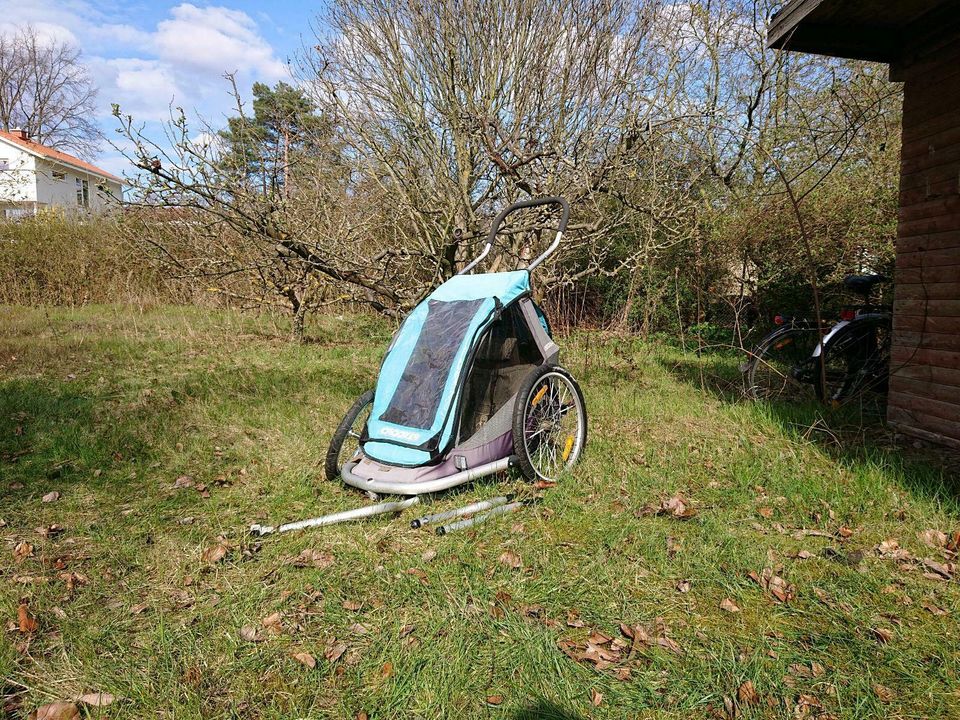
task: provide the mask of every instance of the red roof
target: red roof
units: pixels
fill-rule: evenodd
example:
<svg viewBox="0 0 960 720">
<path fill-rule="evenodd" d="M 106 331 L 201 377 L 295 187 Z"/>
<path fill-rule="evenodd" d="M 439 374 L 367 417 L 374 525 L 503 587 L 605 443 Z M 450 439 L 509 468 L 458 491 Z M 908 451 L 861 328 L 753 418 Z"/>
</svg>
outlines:
<svg viewBox="0 0 960 720">
<path fill-rule="evenodd" d="M 92 174 L 121 183 L 123 180 L 85 161 L 63 152 L 46 146 L 29 139 L 25 139 L 17 132 L 13 132 L 0 130 L 0 138 L 8 141 L 25 149 L 30 152 L 86 171 Z"/>
</svg>

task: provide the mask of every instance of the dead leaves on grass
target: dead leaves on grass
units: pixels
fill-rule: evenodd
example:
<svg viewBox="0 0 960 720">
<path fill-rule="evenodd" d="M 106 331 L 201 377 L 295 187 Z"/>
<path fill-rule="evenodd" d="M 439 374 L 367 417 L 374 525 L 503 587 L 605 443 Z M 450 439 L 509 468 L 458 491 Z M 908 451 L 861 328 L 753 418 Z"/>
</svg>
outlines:
<svg viewBox="0 0 960 720">
<path fill-rule="evenodd" d="M 221 536 L 215 544 L 204 549 L 201 554 L 201 558 L 203 562 L 209 565 L 214 565 L 225 559 L 231 549 L 231 545 L 226 539 Z"/>
<path fill-rule="evenodd" d="M 741 608 L 734 603 L 730 598 L 725 598 L 719 603 L 719 608 L 729 613 L 737 613 L 741 612 Z"/>
<path fill-rule="evenodd" d="M 928 530 L 920 533 L 920 541 L 929 547 L 939 550 L 945 562 L 915 556 L 901 546 L 894 537 L 883 541 L 876 546 L 875 551 L 880 558 L 896 562 L 900 569 L 906 571 L 921 569 L 924 577 L 930 580 L 939 581 L 949 581 L 954 579 L 956 574 L 956 563 L 952 561 L 957 557 L 956 542 L 958 533 L 948 536 L 944 533 L 934 530 Z"/>
<path fill-rule="evenodd" d="M 30 720 L 74 720 L 80 718 L 80 713 L 79 708 L 76 703 L 70 702 L 58 702 L 41 706 L 29 716 Z"/>
<path fill-rule="evenodd" d="M 668 516 L 680 520 L 687 520 L 697 516 L 697 510 L 691 506 L 691 502 L 678 493 L 669 498 L 662 500 L 658 506 L 647 505 L 634 513 L 636 517 L 644 517 L 653 515 L 660 516 Z"/>
<path fill-rule="evenodd" d="M 310 548 L 304 550 L 289 562 L 296 568 L 305 568 L 310 567 L 320 569 L 325 569 L 334 564 L 335 559 L 333 555 Z"/>
<path fill-rule="evenodd" d="M 737 698 L 739 705 L 748 707 L 759 704 L 760 700 L 760 696 L 753 684 L 751 680 L 745 680 L 739 687 L 737 691 Z"/>
<path fill-rule="evenodd" d="M 105 707 L 113 704 L 116 698 L 112 694 L 103 692 L 93 692 L 82 695 L 72 702 L 59 702 L 43 705 L 29 715 L 29 720 L 77 720 L 81 717 L 80 708 L 82 706 L 93 708 Z"/>
<path fill-rule="evenodd" d="M 14 559 L 17 564 L 22 563 L 27 558 L 33 556 L 34 552 L 34 546 L 27 542 L 21 541 L 14 547 Z"/>
<path fill-rule="evenodd" d="M 668 628 L 663 618 L 656 618 L 652 628 L 624 623 L 619 624 L 623 637 L 614 637 L 595 629 L 584 639 L 563 638 L 558 640 L 557 645 L 563 653 L 576 662 L 591 665 L 599 672 L 612 668 L 614 677 L 623 681 L 629 680 L 631 676 L 630 664 L 639 662 L 638 653 L 643 648 L 660 648 L 676 654 L 683 654 L 681 646 L 669 636 Z"/>
<path fill-rule="evenodd" d="M 500 563 L 512 569 L 522 569 L 522 558 L 517 554 L 509 550 L 502 553 L 499 558 Z"/>
<path fill-rule="evenodd" d="M 301 650 L 300 652 L 296 652 L 291 655 L 293 659 L 311 669 L 316 668 L 316 659 L 309 653 Z"/>
<path fill-rule="evenodd" d="M 324 655 L 328 662 L 332 664 L 338 661 L 344 654 L 348 648 L 346 644 L 333 637 L 328 643 L 325 650 Z"/>
<path fill-rule="evenodd" d="M 762 588 L 769 593 L 776 603 L 787 603 L 795 597 L 795 587 L 778 575 L 774 569 L 768 567 L 763 569 L 760 575 L 753 571 L 747 575 Z"/>
<path fill-rule="evenodd" d="M 31 613 L 27 602 L 21 601 L 18 607 L 18 620 L 17 627 L 20 633 L 25 634 L 31 634 L 39 629 L 39 624 L 36 619 Z"/>
</svg>

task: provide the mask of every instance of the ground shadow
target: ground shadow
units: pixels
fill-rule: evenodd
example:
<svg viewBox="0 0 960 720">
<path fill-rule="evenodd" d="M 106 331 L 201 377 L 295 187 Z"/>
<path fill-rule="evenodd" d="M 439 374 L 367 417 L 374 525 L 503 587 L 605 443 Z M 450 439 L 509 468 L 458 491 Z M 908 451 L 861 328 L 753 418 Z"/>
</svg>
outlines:
<svg viewBox="0 0 960 720">
<path fill-rule="evenodd" d="M 199 368 L 150 384 L 156 370 L 142 370 L 143 388 L 125 388 L 129 378 L 120 377 L 115 384 L 123 389 L 82 378 L 67 381 L 37 376 L 0 380 L 0 476 L 5 482 L 0 488 L 6 503 L 38 493 L 79 483 L 90 488 L 109 485 L 111 492 L 132 493 L 144 482 L 144 471 L 164 463 L 166 451 L 182 436 L 194 433 L 198 407 L 236 403 L 261 415 L 310 394 L 311 387 L 324 392 L 332 404 L 342 404 L 344 409 L 372 383 L 366 372 L 348 365 L 342 371 L 319 367 L 302 370 L 239 367 Z"/>
<path fill-rule="evenodd" d="M 885 421 L 885 397 L 880 394 L 871 394 L 837 408 L 830 408 L 817 401 L 812 392 L 807 396 L 765 401 L 756 401 L 745 396 L 739 366 L 741 359 L 725 353 L 697 358 L 659 357 L 657 362 L 678 381 L 691 385 L 729 404 L 762 403 L 764 409 L 782 430 L 785 436 L 795 441 L 813 441 L 837 462 L 850 468 L 862 465 L 865 461 L 882 459 L 891 466 L 902 468 L 901 483 L 910 492 L 929 499 L 948 500 L 960 510 L 960 455 L 944 449 L 927 446 L 897 434 Z"/>
<path fill-rule="evenodd" d="M 517 712 L 513 716 L 514 720 L 584 720 L 584 716 L 578 713 L 574 713 L 548 700 L 537 700 Z"/>
</svg>

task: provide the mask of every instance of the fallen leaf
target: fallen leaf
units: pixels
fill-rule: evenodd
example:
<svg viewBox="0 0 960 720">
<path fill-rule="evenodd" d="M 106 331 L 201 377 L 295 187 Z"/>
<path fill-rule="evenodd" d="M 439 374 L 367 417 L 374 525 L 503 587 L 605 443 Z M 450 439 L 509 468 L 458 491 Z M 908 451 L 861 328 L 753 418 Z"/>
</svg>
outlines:
<svg viewBox="0 0 960 720">
<path fill-rule="evenodd" d="M 292 658 L 311 669 L 315 668 L 316 664 L 316 659 L 309 653 L 304 651 L 292 653 Z"/>
<path fill-rule="evenodd" d="M 519 555 L 511 551 L 504 551 L 499 558 L 500 563 L 514 569 L 518 569 L 522 567 L 522 561 Z"/>
<path fill-rule="evenodd" d="M 239 635 L 244 641 L 251 642 L 258 642 L 260 639 L 257 630 L 251 626 L 244 626 L 239 630 Z"/>
<path fill-rule="evenodd" d="M 437 552 L 435 549 L 431 548 L 422 553 L 421 558 L 424 562 L 429 562 L 433 560 L 436 556 Z"/>
<path fill-rule="evenodd" d="M 391 662 L 387 661 L 381 666 L 380 675 L 385 679 L 390 677 L 393 673 L 393 666 Z"/>
<path fill-rule="evenodd" d="M 681 646 L 675 641 L 668 637 L 665 636 L 657 638 L 657 643 L 659 646 L 677 654 L 682 654 L 683 652 Z"/>
<path fill-rule="evenodd" d="M 205 549 L 202 553 L 201 557 L 203 561 L 209 564 L 216 564 L 225 558 L 230 548 L 224 542 L 220 542 Z"/>
<path fill-rule="evenodd" d="M 33 545 L 25 541 L 21 541 L 14 547 L 14 556 L 15 562 L 20 563 L 26 558 L 32 556 L 34 552 L 34 548 Z"/>
<path fill-rule="evenodd" d="M 593 706 L 598 707 L 600 706 L 603 700 L 603 694 L 599 692 L 595 689 L 591 689 L 591 702 Z"/>
<path fill-rule="evenodd" d="M 921 606 L 932 614 L 940 616 L 948 614 L 948 611 L 938 606 L 931 602 L 926 602 Z"/>
<path fill-rule="evenodd" d="M 504 699 L 502 695 L 489 695 L 486 699 L 487 704 L 496 706 L 501 705 Z"/>
<path fill-rule="evenodd" d="M 29 634 L 34 632 L 38 629 L 39 625 L 37 621 L 30 612 L 27 603 L 20 603 L 18 607 L 18 626 L 20 633 Z"/>
<path fill-rule="evenodd" d="M 194 482 L 192 477 L 188 475 L 182 475 L 177 478 L 174 483 L 173 486 L 174 489 L 179 489 L 188 488 L 193 486 Z"/>
<path fill-rule="evenodd" d="M 348 628 L 351 632 L 357 635 L 364 635 L 368 633 L 367 628 L 363 625 L 359 623 L 354 623 Z"/>
<path fill-rule="evenodd" d="M 837 535 L 838 535 L 842 538 L 847 539 L 853 535 L 853 530 L 846 526 L 840 526 L 837 531 Z"/>
<path fill-rule="evenodd" d="M 947 544 L 948 538 L 946 534 L 940 531 L 933 529 L 928 529 L 918 534 L 919 539 L 927 546 L 936 549 L 942 548 Z"/>
<path fill-rule="evenodd" d="M 130 615 L 137 615 L 141 614 L 146 611 L 149 607 L 148 603 L 141 603 L 130 607 Z"/>
<path fill-rule="evenodd" d="M 263 627 L 273 634 L 278 634 L 282 633 L 283 629 L 281 615 L 279 612 L 275 612 L 262 619 L 261 623 Z"/>
<path fill-rule="evenodd" d="M 719 607 L 721 609 L 731 613 L 737 613 L 741 611 L 741 608 L 734 603 L 730 598 L 725 598 L 720 602 Z"/>
<path fill-rule="evenodd" d="M 688 593 L 691 588 L 691 583 L 687 580 L 681 580 L 676 586 L 676 590 L 681 593 Z"/>
<path fill-rule="evenodd" d="M 774 512 L 773 508 L 769 507 L 760 507 L 757 511 L 761 516 L 768 519 L 773 517 Z"/>
<path fill-rule="evenodd" d="M 44 503 L 49 503 L 54 502 L 60 498 L 60 493 L 57 491 L 51 491 L 43 496 L 40 500 Z"/>
<path fill-rule="evenodd" d="M 361 609 L 362 603 L 354 601 L 347 600 L 342 603 L 343 608 L 349 611 L 357 611 Z"/>
<path fill-rule="evenodd" d="M 311 567 L 322 569 L 326 568 L 334 563 L 334 556 L 317 550 L 308 548 L 301 551 L 299 555 L 292 560 L 293 566 L 298 568 Z"/>
<path fill-rule="evenodd" d="M 800 550 L 793 554 L 787 556 L 793 559 L 798 559 L 802 560 L 809 559 L 814 556 L 811 552 L 804 550 Z"/>
<path fill-rule="evenodd" d="M 347 650 L 347 644 L 338 641 L 334 638 L 329 644 L 325 652 L 325 656 L 329 663 L 333 663 L 340 659 Z"/>
<path fill-rule="evenodd" d="M 893 631 L 886 628 L 873 628 L 871 631 L 877 641 L 883 644 L 889 643 L 893 637 Z"/>
<path fill-rule="evenodd" d="M 895 699 L 896 695 L 894 691 L 884 685 L 878 684 L 873 684 L 873 691 L 881 701 L 887 703 Z"/>
<path fill-rule="evenodd" d="M 674 518 L 684 520 L 692 518 L 697 514 L 696 510 L 688 505 L 688 502 L 681 495 L 677 494 L 662 502 L 658 514 L 668 514 Z"/>
<path fill-rule="evenodd" d="M 756 705 L 761 700 L 751 680 L 745 680 L 739 687 L 737 691 L 737 700 L 742 705 L 749 706 Z"/>
<path fill-rule="evenodd" d="M 411 568 L 405 571 L 408 574 L 417 577 L 423 585 L 429 585 L 429 581 L 426 574 L 422 569 L 418 568 Z"/>
<path fill-rule="evenodd" d="M 952 563 L 941 563 L 928 559 L 921 559 L 919 563 L 933 572 L 923 574 L 930 579 L 944 579 L 948 580 L 952 579 L 956 566 Z"/>
<path fill-rule="evenodd" d="M 547 489 L 555 487 L 557 485 L 556 481 L 542 480 L 542 479 L 534 482 L 533 487 L 536 489 Z"/>
<path fill-rule="evenodd" d="M 33 713 L 31 713 L 31 720 L 73 720 L 80 717 L 79 709 L 75 703 L 69 702 L 59 702 L 41 706 Z"/>
<path fill-rule="evenodd" d="M 631 678 L 631 669 L 628 667 L 620 667 L 615 670 L 614 674 L 617 679 L 623 681 L 629 681 Z"/>
<path fill-rule="evenodd" d="M 105 707 L 110 705 L 115 701 L 115 697 L 112 694 L 103 692 L 94 692 L 85 694 L 77 698 L 77 702 L 86 705 L 93 707 Z"/>
</svg>

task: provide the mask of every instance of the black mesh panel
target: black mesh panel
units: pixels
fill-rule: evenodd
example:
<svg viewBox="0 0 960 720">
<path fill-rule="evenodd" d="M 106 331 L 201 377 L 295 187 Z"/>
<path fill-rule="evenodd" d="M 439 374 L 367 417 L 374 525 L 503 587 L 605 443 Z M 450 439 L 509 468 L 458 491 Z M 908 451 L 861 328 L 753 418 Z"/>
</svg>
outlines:
<svg viewBox="0 0 960 720">
<path fill-rule="evenodd" d="M 485 300 L 478 299 L 467 301 L 429 301 L 427 315 L 416 344 L 392 398 L 380 420 L 412 428 L 427 429 L 433 425 L 443 391 L 451 370 L 451 364 L 478 309 Z"/>
</svg>

